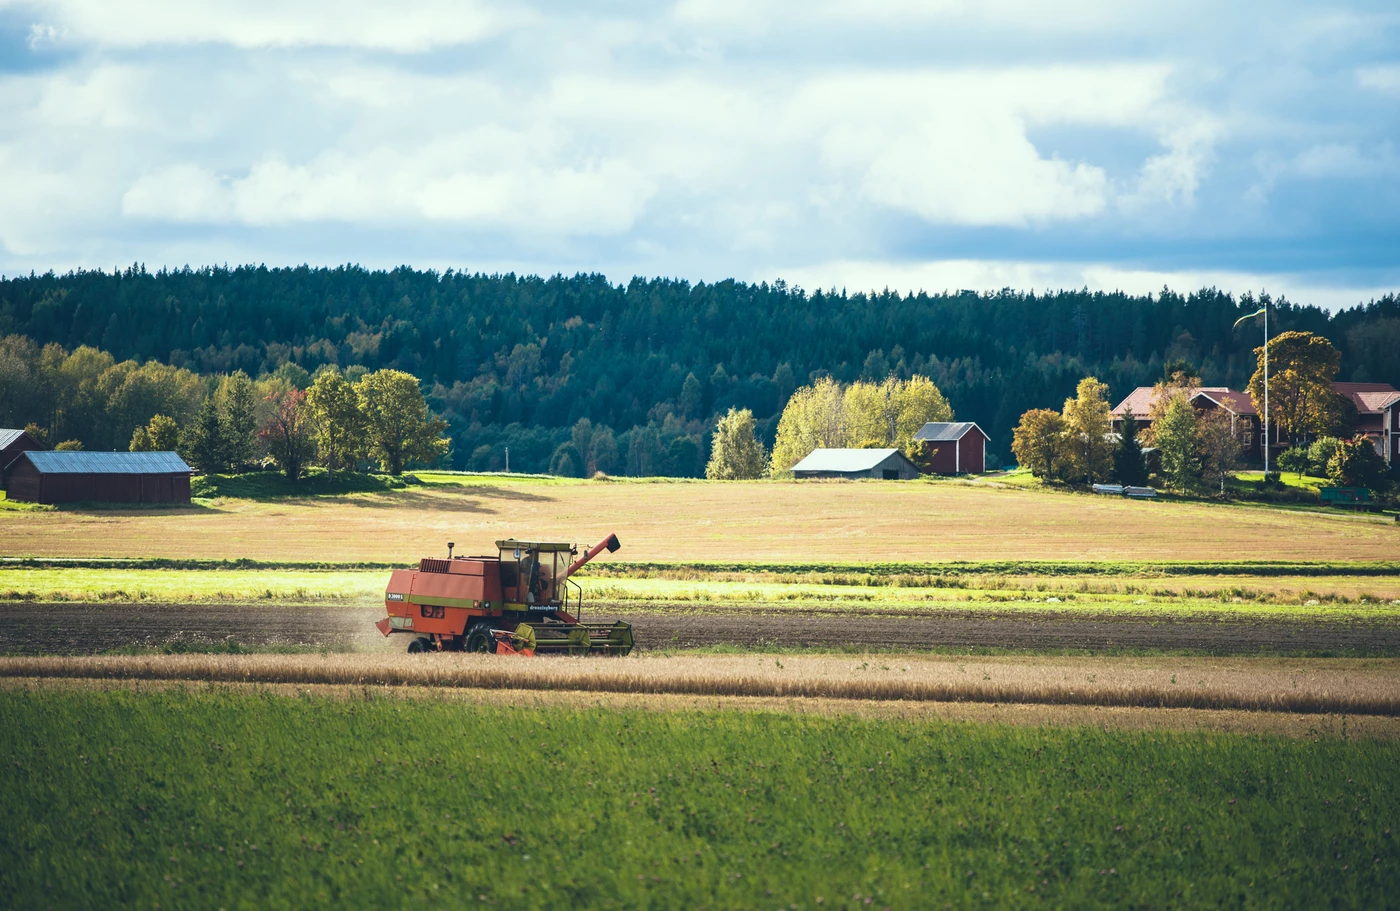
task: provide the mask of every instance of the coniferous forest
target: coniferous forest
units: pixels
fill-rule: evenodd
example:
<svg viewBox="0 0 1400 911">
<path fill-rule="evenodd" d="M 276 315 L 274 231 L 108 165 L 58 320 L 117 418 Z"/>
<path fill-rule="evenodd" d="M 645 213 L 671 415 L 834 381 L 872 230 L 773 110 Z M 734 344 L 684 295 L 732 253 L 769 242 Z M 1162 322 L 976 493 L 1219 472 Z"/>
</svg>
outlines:
<svg viewBox="0 0 1400 911">
<path fill-rule="evenodd" d="M 84 271 L 0 279 L 0 336 L 19 335 L 71 351 L 89 345 L 122 360 L 158 361 L 211 377 L 233 371 L 307 378 L 324 365 L 337 365 L 350 377 L 387 367 L 419 376 L 432 408 L 449 422 L 452 468 L 482 470 L 504 468 L 506 446 L 513 471 L 544 471 L 567 443 L 577 468 L 623 474 L 701 475 L 710 430 L 730 406 L 751 409 L 768 444 L 786 399 L 794 389 L 826 374 L 842 381 L 925 374 L 943 391 L 958 419 L 975 421 L 991 435 L 991 454 L 1007 459 L 1014 425 L 1029 408 L 1058 408 L 1087 374 L 1108 382 L 1113 400 L 1162 376 L 1164 364 L 1188 361 L 1208 385 L 1246 386 L 1263 330 L 1252 324 L 1232 330 L 1236 318 L 1258 307 L 1258 298 L 1215 290 L 1141 296 L 1083 291 L 922 294 L 806 290 L 784 284 L 634 279 L 622 287 L 599 275 L 541 277 L 359 268 L 208 268 L 150 272 L 139 266 L 120 272 Z M 1327 336 L 1343 354 L 1340 379 L 1400 383 L 1400 297 L 1393 296 L 1336 312 L 1275 299 L 1271 331 L 1304 330 Z M 12 389 L 0 418 L 11 427 L 35 420 Z M 113 428 L 111 439 L 129 437 L 132 428 Z"/>
</svg>

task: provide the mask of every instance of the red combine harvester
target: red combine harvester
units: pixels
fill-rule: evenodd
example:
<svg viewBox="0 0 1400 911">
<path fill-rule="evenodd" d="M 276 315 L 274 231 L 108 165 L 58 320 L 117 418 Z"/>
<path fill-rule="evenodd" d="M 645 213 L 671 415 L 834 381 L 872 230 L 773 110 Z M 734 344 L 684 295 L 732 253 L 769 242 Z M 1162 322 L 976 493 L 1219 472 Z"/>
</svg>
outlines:
<svg viewBox="0 0 1400 911">
<path fill-rule="evenodd" d="M 448 543 L 448 559 L 422 558 L 417 570 L 394 570 L 385 593 L 387 616 L 375 624 L 385 636 L 395 633 L 413 634 L 408 652 L 459 651 L 528 655 L 542 653 L 627 655 L 635 643 L 629 623 L 593 624 L 581 622 L 582 590 L 569 577 L 604 550 L 615 552 L 621 545 L 614 533 L 576 559 L 579 550 L 571 544 L 497 540 L 497 556 L 452 556 L 453 543 Z"/>
</svg>

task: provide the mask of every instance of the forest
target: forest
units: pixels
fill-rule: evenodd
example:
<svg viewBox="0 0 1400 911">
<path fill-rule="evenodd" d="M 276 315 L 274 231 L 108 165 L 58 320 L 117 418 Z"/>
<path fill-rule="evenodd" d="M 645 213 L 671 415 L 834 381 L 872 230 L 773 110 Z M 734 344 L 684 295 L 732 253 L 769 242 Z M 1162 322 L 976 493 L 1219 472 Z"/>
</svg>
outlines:
<svg viewBox="0 0 1400 911">
<path fill-rule="evenodd" d="M 420 379 L 432 409 L 449 423 L 451 468 L 499 471 L 509 446 L 512 471 L 545 471 L 561 445 L 571 442 L 584 463 L 574 470 L 697 476 L 703 472 L 710 432 L 730 407 L 753 410 L 759 436 L 771 446 L 783 406 L 794 389 L 826 376 L 842 382 L 923 375 L 933 380 L 959 419 L 978 422 L 991 436 L 991 455 L 1005 460 L 1020 415 L 1032 408 L 1058 408 L 1086 375 L 1107 383 L 1112 401 L 1162 376 L 1166 365 L 1188 361 L 1206 384 L 1244 388 L 1254 368 L 1261 327 L 1231 325 L 1268 296 L 1204 289 L 1184 295 L 1168 290 L 1144 296 L 1089 291 L 903 294 L 892 291 L 806 290 L 780 281 L 756 284 L 636 278 L 621 286 L 596 273 L 548 277 L 398 269 L 217 267 L 150 272 L 138 264 L 126 269 L 0 278 L 0 336 L 20 336 L 73 353 L 87 345 L 133 367 L 155 361 L 208 380 L 240 370 L 255 378 L 276 373 L 303 387 L 319 368 L 334 364 L 351 380 L 380 369 L 404 370 Z M 1400 298 L 1389 296 L 1337 312 L 1274 298 L 1270 331 L 1307 330 L 1329 338 L 1342 354 L 1341 380 L 1400 382 Z M 46 422 L 19 388 L 31 378 L 21 358 L 0 351 L 0 427 Z M 150 416 L 131 412 L 116 425 L 74 431 L 89 448 L 121 448 Z"/>
</svg>

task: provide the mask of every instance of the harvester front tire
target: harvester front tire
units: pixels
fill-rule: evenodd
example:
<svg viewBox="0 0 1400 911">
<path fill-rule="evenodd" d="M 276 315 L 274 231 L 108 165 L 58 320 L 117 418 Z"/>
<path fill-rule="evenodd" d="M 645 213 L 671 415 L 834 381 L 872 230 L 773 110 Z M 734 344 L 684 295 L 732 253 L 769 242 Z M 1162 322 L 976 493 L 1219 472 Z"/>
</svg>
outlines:
<svg viewBox="0 0 1400 911">
<path fill-rule="evenodd" d="M 407 650 L 409 654 L 417 654 L 427 652 L 431 650 L 431 641 L 425 637 L 417 637 L 410 641 Z"/>
<path fill-rule="evenodd" d="M 483 623 L 470 628 L 465 635 L 464 651 L 471 653 L 494 653 L 496 649 L 496 639 L 491 633 L 491 628 Z"/>
</svg>

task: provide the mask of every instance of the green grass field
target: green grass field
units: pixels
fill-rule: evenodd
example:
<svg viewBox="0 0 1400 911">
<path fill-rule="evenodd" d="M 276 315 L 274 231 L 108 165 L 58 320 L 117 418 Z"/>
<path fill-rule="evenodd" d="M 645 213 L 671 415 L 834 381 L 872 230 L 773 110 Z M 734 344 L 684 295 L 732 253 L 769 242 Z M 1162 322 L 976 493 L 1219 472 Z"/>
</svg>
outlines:
<svg viewBox="0 0 1400 911">
<path fill-rule="evenodd" d="M 492 707 L 435 699 L 291 697 L 248 691 L 76 691 L 8 689 L 0 697 L 0 904 L 6 907 L 583 907 L 688 908 L 1379 907 L 1393 900 L 1400 877 L 1395 839 L 1400 820 L 1400 744 L 1214 734 L 1140 733 L 755 713 Z"/>
</svg>

